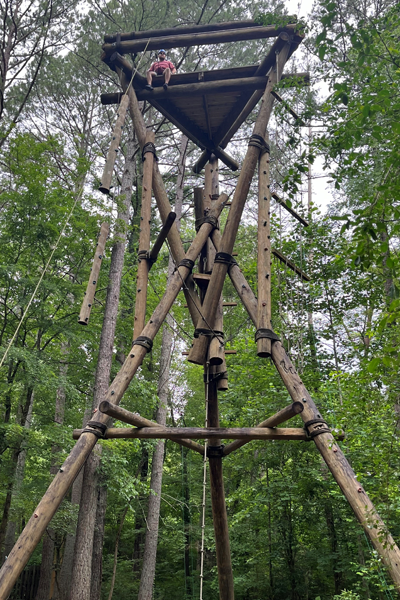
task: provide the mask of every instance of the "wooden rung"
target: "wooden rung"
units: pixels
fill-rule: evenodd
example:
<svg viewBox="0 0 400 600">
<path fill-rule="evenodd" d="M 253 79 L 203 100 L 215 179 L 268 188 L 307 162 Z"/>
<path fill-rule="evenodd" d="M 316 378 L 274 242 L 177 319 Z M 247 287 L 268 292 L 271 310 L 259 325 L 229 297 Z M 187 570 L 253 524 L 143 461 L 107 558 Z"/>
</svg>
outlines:
<svg viewBox="0 0 400 600">
<path fill-rule="evenodd" d="M 296 120 L 302 126 L 306 126 L 305 122 L 300 118 L 297 114 L 289 105 L 276 91 L 272 90 L 271 93 L 286 109 Z"/>
<path fill-rule="evenodd" d="M 272 197 L 293 216 L 301 223 L 306 227 L 308 227 L 309 223 L 295 211 L 285 203 L 286 202 L 282 199 L 274 192 L 273 194 L 272 192 Z"/>
<path fill-rule="evenodd" d="M 119 438 L 148 439 L 169 439 L 173 440 L 192 439 L 207 439 L 211 438 L 224 439 L 259 440 L 296 440 L 309 441 L 309 437 L 303 428 L 228 428 L 212 427 L 208 428 L 172 427 L 144 427 L 142 428 L 109 428 L 105 434 L 105 439 Z M 82 429 L 73 431 L 74 440 L 81 435 Z"/>
<path fill-rule="evenodd" d="M 237 354 L 237 351 L 235 350 L 225 350 L 225 355 L 232 355 Z M 182 352 L 182 355 L 189 355 L 189 352 Z"/>
<path fill-rule="evenodd" d="M 306 281 L 311 281 L 310 277 L 306 274 L 292 262 L 288 259 L 282 254 L 278 251 L 273 249 L 272 254 L 288 267 L 301 277 L 302 279 Z"/>
</svg>

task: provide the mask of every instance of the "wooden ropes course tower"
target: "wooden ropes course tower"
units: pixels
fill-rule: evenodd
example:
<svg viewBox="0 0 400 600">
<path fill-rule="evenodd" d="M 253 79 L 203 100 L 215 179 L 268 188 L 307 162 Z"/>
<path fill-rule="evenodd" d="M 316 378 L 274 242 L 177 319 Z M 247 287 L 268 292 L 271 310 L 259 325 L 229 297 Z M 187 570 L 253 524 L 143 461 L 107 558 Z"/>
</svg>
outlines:
<svg viewBox="0 0 400 600">
<path fill-rule="evenodd" d="M 102 59 L 119 77 L 123 93 L 102 94 L 102 103 L 120 103 L 117 122 L 100 189 L 108 193 L 125 115 L 128 110 L 144 157 L 138 278 L 133 347 L 85 429 L 73 432 L 77 442 L 41 500 L 0 571 L 0 599 L 5 600 L 41 538 L 60 504 L 99 439 L 104 438 L 166 438 L 208 457 L 220 596 L 224 600 L 234 600 L 234 590 L 223 476 L 223 458 L 252 440 L 312 440 L 323 458 L 374 547 L 382 558 L 398 591 L 400 587 L 400 551 L 335 440 L 326 422 L 304 385 L 278 337 L 271 328 L 271 264 L 268 124 L 275 100 L 280 98 L 273 86 L 283 78 L 285 64 L 304 38 L 295 25 L 263 27 L 249 21 L 183 27 L 158 31 L 124 33 L 105 37 Z M 181 289 L 183 289 L 195 330 L 188 361 L 204 366 L 208 418 L 206 428 L 166 428 L 118 406 Z M 271 357 L 293 402 L 253 428 L 225 429 L 219 427 L 218 392 L 227 388 L 222 309 L 222 288 L 228 274 L 254 325 L 258 357 Z M 154 133 L 147 130 L 138 102 L 146 99 L 203 151 L 193 169 L 197 173 L 205 170 L 204 189 L 194 190 L 196 236 L 185 254 L 157 162 Z M 276 38 L 268 54 L 259 65 L 174 75 L 168 90 L 156 79 L 153 91 L 145 89 L 146 80 L 123 55 L 161 48 L 173 48 L 257 39 Z M 257 298 L 232 255 L 235 240 L 250 186 L 258 169 L 258 287 Z M 218 161 L 237 171 L 240 165 L 225 151 L 226 145 L 261 99 L 260 107 L 236 185 L 223 233 L 219 228 L 219 217 L 227 202 L 227 194 L 219 194 Z M 145 325 L 148 273 L 166 236 L 177 267 L 163 297 Z M 154 247 L 150 249 L 150 213 L 152 191 L 164 226 Z M 96 282 L 90 281 L 79 321 L 87 325 Z M 107 231 L 102 230 L 92 272 L 98 272 Z M 276 427 L 298 414 L 304 422 L 304 429 Z M 109 428 L 110 416 L 135 427 L 131 428 Z M 305 81 L 308 74 L 292 74 L 287 80 Z M 306 226 L 307 222 L 291 209 L 291 214 Z M 304 273 L 292 264 L 292 268 L 303 278 Z M 197 274 L 192 271 L 200 256 Z M 221 440 L 234 440 L 223 447 Z M 283 207 L 290 208 L 278 198 Z M 197 440 L 206 440 L 205 446 Z"/>
</svg>

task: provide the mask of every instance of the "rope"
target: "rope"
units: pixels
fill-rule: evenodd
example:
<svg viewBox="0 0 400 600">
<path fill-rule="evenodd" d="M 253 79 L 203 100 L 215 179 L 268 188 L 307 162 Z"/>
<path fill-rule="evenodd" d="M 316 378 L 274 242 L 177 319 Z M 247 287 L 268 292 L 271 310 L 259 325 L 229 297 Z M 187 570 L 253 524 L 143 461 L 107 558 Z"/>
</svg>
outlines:
<svg viewBox="0 0 400 600">
<path fill-rule="evenodd" d="M 206 438 L 204 448 L 203 471 L 203 484 L 202 507 L 201 539 L 201 548 L 200 552 L 201 556 L 200 575 L 200 592 L 199 596 L 200 600 L 203 600 L 203 589 L 204 567 L 204 552 L 205 530 L 205 519 L 206 497 L 207 469 L 207 449 L 208 441 Z M 209 385 L 209 364 L 207 361 L 206 368 L 206 383 L 205 406 L 205 427 L 208 427 L 208 407 Z"/>
<path fill-rule="evenodd" d="M 17 336 L 22 324 L 35 297 L 37 292 L 49 266 L 55 252 L 66 229 L 66 228 L 78 202 L 81 198 L 83 191 L 82 189 L 78 194 L 76 198 L 72 208 L 68 215 L 60 234 L 53 249 L 35 288 L 26 308 L 24 312 L 13 336 L 7 347 L 5 352 L 0 362 L 0 369 L 2 365 L 3 365 L 11 347 L 13 344 Z"/>
</svg>

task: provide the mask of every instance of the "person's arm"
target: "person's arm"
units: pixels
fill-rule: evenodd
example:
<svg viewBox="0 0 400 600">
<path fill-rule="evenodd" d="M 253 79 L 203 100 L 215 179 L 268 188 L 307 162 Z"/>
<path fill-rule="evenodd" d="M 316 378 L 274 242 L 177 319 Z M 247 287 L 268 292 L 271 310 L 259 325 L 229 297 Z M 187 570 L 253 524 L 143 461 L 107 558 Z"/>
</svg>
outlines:
<svg viewBox="0 0 400 600">
<path fill-rule="evenodd" d="M 177 72 L 176 69 L 172 63 L 170 61 L 170 65 L 171 73 L 174 74 Z"/>
<path fill-rule="evenodd" d="M 154 72 L 155 70 L 155 64 L 154 62 L 148 70 L 148 72 Z"/>
</svg>

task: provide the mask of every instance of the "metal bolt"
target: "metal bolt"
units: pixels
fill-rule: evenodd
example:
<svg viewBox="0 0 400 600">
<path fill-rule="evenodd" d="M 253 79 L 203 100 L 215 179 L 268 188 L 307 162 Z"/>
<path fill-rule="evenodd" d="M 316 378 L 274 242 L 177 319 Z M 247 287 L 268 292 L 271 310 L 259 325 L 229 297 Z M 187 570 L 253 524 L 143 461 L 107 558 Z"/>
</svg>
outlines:
<svg viewBox="0 0 400 600">
<path fill-rule="evenodd" d="M 363 487 L 359 487 L 357 491 L 360 493 L 363 491 L 362 488 Z"/>
<path fill-rule="evenodd" d="M 263 302 L 262 305 L 264 308 L 266 306 L 266 302 Z"/>
<path fill-rule="evenodd" d="M 308 401 L 306 400 L 308 399 L 304 398 L 301 400 L 305 403 Z"/>
<path fill-rule="evenodd" d="M 96 284 L 96 280 L 95 281 L 94 279 L 93 284 Z"/>
<path fill-rule="evenodd" d="M 267 172 L 267 171 L 263 171 L 263 172 L 266 176 Z"/>
<path fill-rule="evenodd" d="M 132 354 L 130 356 L 131 358 L 135 358 L 133 357 L 136 355 Z"/>
<path fill-rule="evenodd" d="M 93 305 L 90 303 L 89 302 L 88 307 L 91 307 Z"/>
<path fill-rule="evenodd" d="M 112 397 L 115 393 L 115 391 L 111 391 L 111 395 Z"/>
</svg>

